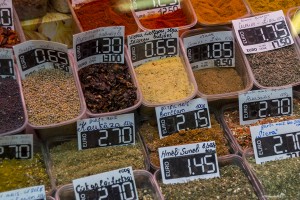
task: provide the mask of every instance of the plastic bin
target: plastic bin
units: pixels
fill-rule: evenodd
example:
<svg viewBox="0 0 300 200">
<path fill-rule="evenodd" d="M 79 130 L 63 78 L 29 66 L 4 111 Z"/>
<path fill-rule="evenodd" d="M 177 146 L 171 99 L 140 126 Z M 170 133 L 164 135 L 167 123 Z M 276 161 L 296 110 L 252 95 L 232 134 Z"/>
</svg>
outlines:
<svg viewBox="0 0 300 200">
<path fill-rule="evenodd" d="M 298 7 L 294 7 L 289 9 L 286 15 L 286 18 L 290 28 L 290 30 L 294 37 L 295 41 L 298 45 L 299 47 L 300 43 L 300 36 L 299 38 L 300 30 L 300 26 L 299 22 L 300 12 L 299 13 L 300 6 Z"/>
<path fill-rule="evenodd" d="M 246 92 L 252 89 L 253 85 L 253 81 L 250 76 L 249 72 L 246 65 L 245 56 L 244 58 L 243 53 L 241 50 L 238 46 L 238 42 L 237 41 L 233 41 L 235 46 L 235 68 L 238 74 L 241 78 L 243 82 L 244 88 L 244 89 L 228 93 L 214 94 L 206 94 L 198 88 L 197 96 L 201 98 L 206 98 L 208 101 L 221 100 L 225 99 L 230 100 L 234 100 L 238 98 L 238 94 L 241 93 Z M 187 31 L 182 34 L 180 38 L 180 43 L 181 47 L 183 50 L 185 55 L 187 56 L 187 54 L 186 50 L 184 46 L 184 38 L 185 38 L 202 34 L 207 33 L 222 31 L 232 31 L 232 29 L 228 27 L 222 26 L 224 27 L 220 26 L 218 27 L 212 28 L 207 28 L 195 29 Z"/>
<path fill-rule="evenodd" d="M 14 5 L 17 12 L 21 21 L 24 20 L 36 18 L 41 17 L 45 15 L 47 11 L 48 0 L 13 0 L 13 5 Z"/>
</svg>

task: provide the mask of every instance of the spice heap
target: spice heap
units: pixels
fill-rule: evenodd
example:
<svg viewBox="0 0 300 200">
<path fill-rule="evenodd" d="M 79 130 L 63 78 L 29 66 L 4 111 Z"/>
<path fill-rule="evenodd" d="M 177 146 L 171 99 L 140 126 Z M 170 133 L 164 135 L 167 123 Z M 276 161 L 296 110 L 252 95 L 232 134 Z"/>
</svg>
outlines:
<svg viewBox="0 0 300 200">
<path fill-rule="evenodd" d="M 176 10 L 176 11 L 164 14 L 157 14 L 144 17 L 139 19 L 140 22 L 142 26 L 148 29 L 159 29 L 166 28 L 179 27 L 188 25 L 188 20 L 185 14 L 182 9 L 181 9 Z"/>
<path fill-rule="evenodd" d="M 215 1 L 199 0 L 191 0 L 191 2 L 197 16 L 199 22 L 203 24 L 214 24 L 231 23 L 231 20 L 239 18 L 247 14 L 248 12 L 244 3 L 242 0 L 219 0 Z"/>
<path fill-rule="evenodd" d="M 130 10 L 126 12 L 123 12 L 117 7 L 123 3 L 131 3 L 127 0 L 97 0 L 91 2 L 80 5 L 80 7 L 74 9 L 76 15 L 84 31 L 86 31 L 97 28 L 101 27 L 116 26 L 125 26 L 125 34 L 128 35 L 138 32 L 138 27 L 132 14 Z"/>
<path fill-rule="evenodd" d="M 300 81 L 300 64 L 298 56 L 294 45 L 289 46 L 274 50 L 252 54 L 248 54 L 246 55 L 252 69 L 255 78 L 260 85 L 267 87 L 274 87 L 286 85 L 295 83 Z"/>
<path fill-rule="evenodd" d="M 53 175 L 56 180 L 57 187 L 58 186 L 66 184 L 71 183 L 73 179 L 76 179 L 87 176 L 130 166 L 134 169 L 145 169 L 144 158 L 142 146 L 139 142 L 134 145 L 122 146 L 116 146 L 95 148 L 78 151 L 77 140 L 74 139 L 70 141 L 54 147 L 50 149 L 50 158 L 53 165 Z"/>
<path fill-rule="evenodd" d="M 300 158 L 293 158 L 281 160 L 272 161 L 261 164 L 256 164 L 254 157 L 248 157 L 247 159 L 253 171 L 254 171 L 263 187 L 267 198 L 284 199 L 300 199 L 299 184 L 300 186 L 300 175 L 299 170 L 300 162 Z"/>
<path fill-rule="evenodd" d="M 20 90 L 18 82 L 14 79 L 10 77 L 6 78 L 4 78 L 0 77 L 0 130 L 0 134 L 15 130 L 23 126 L 25 122 L 25 118 L 23 106 L 21 98 Z"/>
<path fill-rule="evenodd" d="M 257 0 L 246 0 L 248 1 L 251 8 L 254 13 L 257 13 L 271 11 L 283 10 L 284 13 L 287 13 L 288 9 L 293 7 L 300 6 L 300 0 L 263 0 L 265 1 Z"/>
<path fill-rule="evenodd" d="M 32 186 L 41 185 L 45 185 L 45 189 L 49 191 L 50 189 L 50 182 L 45 168 L 43 159 L 40 154 L 35 154 L 32 159 L 24 160 L 15 160 L 17 159 L 7 160 L 9 159 L 0 160 L 0 175 L 1 179 L 0 184 L 0 192 L 18 189 Z"/>
<path fill-rule="evenodd" d="M 242 149 L 245 149 L 251 147 L 252 149 L 252 142 L 251 137 L 250 126 L 259 125 L 278 122 L 282 121 L 291 120 L 295 119 L 300 117 L 300 104 L 299 100 L 295 99 L 294 98 L 293 105 L 293 116 L 270 117 L 265 118 L 258 121 L 254 123 L 246 125 L 240 125 L 239 118 L 239 111 L 237 107 L 232 108 L 225 111 L 223 117 L 226 124 L 231 131 L 232 134 L 235 138 Z"/>
<path fill-rule="evenodd" d="M 115 111 L 131 107 L 136 103 L 137 97 L 137 89 L 133 83 L 127 66 L 123 64 L 110 64 L 105 63 L 101 64 L 94 64 L 83 68 L 78 71 L 78 73 L 86 103 L 89 110 L 93 113 L 102 113 Z"/>
<path fill-rule="evenodd" d="M 144 99 L 152 103 L 165 103 L 175 101 L 182 100 L 186 98 L 191 95 L 194 89 L 193 85 L 190 82 L 187 73 L 185 69 L 184 64 L 179 57 L 171 57 L 145 63 L 136 68 L 135 69 L 140 88 L 141 88 Z"/>
<path fill-rule="evenodd" d="M 20 40 L 16 32 L 16 31 L 8 29 L 4 27 L 1 27 L 0 25 L 0 47 L 3 48 L 11 48 L 12 46 L 20 43 Z"/>
<path fill-rule="evenodd" d="M 150 162 L 159 169 L 160 164 L 158 150 L 158 148 L 162 147 L 179 145 L 195 143 L 200 142 L 211 141 L 215 141 L 217 150 L 217 156 L 221 156 L 229 154 L 229 150 L 228 143 L 224 135 L 224 133 L 219 123 L 214 119 L 214 115 L 211 115 L 211 128 L 202 128 L 191 130 L 182 130 L 177 133 L 168 136 L 161 139 L 160 140 L 159 135 L 156 124 L 155 126 L 147 122 L 143 123 L 139 129 L 140 134 L 144 139 L 150 155 Z"/>
<path fill-rule="evenodd" d="M 34 125 L 39 126 L 54 124 L 70 120 L 75 118 L 79 115 L 80 111 L 80 102 L 78 93 L 73 75 L 65 72 L 59 69 L 43 69 L 29 76 L 24 80 L 22 80 L 23 90 L 26 105 L 28 113 L 29 122 Z"/>
<path fill-rule="evenodd" d="M 202 93 L 210 95 L 213 94 L 220 94 L 233 92 L 243 90 L 244 86 L 242 78 L 237 72 L 234 68 L 219 68 L 213 67 L 215 68 L 210 68 L 193 71 L 198 86 L 198 90 Z"/>
<path fill-rule="evenodd" d="M 220 178 L 204 179 L 199 179 L 185 183 L 173 184 L 163 184 L 161 180 L 158 181 L 160 187 L 165 198 L 166 199 L 183 199 L 196 200 L 219 199 L 258 199 L 249 181 L 241 169 L 236 165 L 227 165 L 220 168 Z"/>
</svg>

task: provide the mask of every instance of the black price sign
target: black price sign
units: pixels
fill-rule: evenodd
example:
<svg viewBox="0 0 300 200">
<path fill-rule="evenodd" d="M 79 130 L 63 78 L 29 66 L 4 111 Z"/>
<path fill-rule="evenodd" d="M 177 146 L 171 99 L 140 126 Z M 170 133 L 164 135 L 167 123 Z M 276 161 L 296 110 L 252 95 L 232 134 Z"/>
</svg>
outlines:
<svg viewBox="0 0 300 200">
<path fill-rule="evenodd" d="M 0 57 L 0 76 L 12 76 L 16 75 L 14 74 L 13 61 L 12 59 L 1 59 Z"/>
<path fill-rule="evenodd" d="M 12 9 L 10 8 L 0 8 L 0 26 L 11 27 L 13 26 Z"/>
<path fill-rule="evenodd" d="M 196 179 L 201 178 L 210 178 L 219 176 L 219 172 L 216 151 L 216 147 L 215 142 L 210 141 L 210 142 L 197 143 L 193 144 L 159 148 L 160 161 L 161 165 L 161 170 L 163 181 L 163 183 L 178 183 Z"/>
<path fill-rule="evenodd" d="M 272 117 L 288 115 L 292 115 L 293 111 L 293 103 L 292 88 L 285 88 L 287 89 L 271 90 L 256 90 L 248 92 L 244 94 L 240 94 L 239 96 L 240 124 L 249 124 L 261 119 L 268 117 Z"/>
<path fill-rule="evenodd" d="M 138 198 L 135 181 L 133 175 L 132 167 L 127 167 L 129 168 L 124 168 L 111 171 L 74 180 L 73 181 L 73 185 L 75 193 L 76 200 L 93 200 L 97 199 L 110 200 L 110 199 L 117 200 L 122 200 L 126 199 L 137 200 Z"/>
<path fill-rule="evenodd" d="M 267 161 L 274 160 L 290 158 L 295 157 L 300 157 L 300 129 L 299 127 L 300 123 L 300 119 L 286 121 L 257 126 L 250 127 L 252 140 L 256 159 L 256 163 L 260 164 Z"/>
<path fill-rule="evenodd" d="M 161 138 L 186 129 L 206 128 L 211 126 L 210 121 L 210 117 L 207 103 L 208 102 L 204 99 L 197 98 L 199 99 L 194 99 L 187 102 L 176 104 L 165 106 L 156 107 L 156 114 L 160 136 Z"/>
<path fill-rule="evenodd" d="M 79 142 L 79 149 L 86 149 L 99 147 L 103 147 L 123 145 L 129 145 L 135 143 L 135 135 L 134 114 L 132 113 L 122 115 L 106 117 L 86 119 L 80 120 L 77 123 L 77 130 Z"/>
</svg>

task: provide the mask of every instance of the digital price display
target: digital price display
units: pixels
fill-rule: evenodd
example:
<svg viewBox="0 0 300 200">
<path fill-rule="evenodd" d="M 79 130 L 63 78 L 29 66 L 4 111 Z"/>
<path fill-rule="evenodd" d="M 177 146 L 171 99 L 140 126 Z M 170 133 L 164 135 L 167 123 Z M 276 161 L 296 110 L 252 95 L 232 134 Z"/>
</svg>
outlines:
<svg viewBox="0 0 300 200">
<path fill-rule="evenodd" d="M 255 90 L 239 95 L 240 124 L 249 124 L 255 122 L 260 119 L 268 117 L 274 117 L 288 115 L 292 115 L 293 111 L 293 101 L 292 88 L 285 88 L 287 89 L 269 90 Z"/>
<path fill-rule="evenodd" d="M 111 171 L 74 180 L 73 181 L 73 185 L 75 193 L 76 200 L 93 200 L 97 199 L 110 200 L 110 199 L 117 200 L 121 200 L 128 199 L 137 200 L 138 198 L 135 181 L 133 175 L 132 167 L 127 167 L 129 168 L 124 168 Z"/>
<path fill-rule="evenodd" d="M 99 147 L 103 147 L 125 145 L 135 144 L 135 132 L 134 113 L 129 114 L 119 115 L 115 116 L 96 118 L 85 119 L 77 121 L 77 129 L 78 137 L 79 149 L 86 149 Z"/>
<path fill-rule="evenodd" d="M 12 59 L 1 59 L 0 57 L 0 76 L 12 76 L 16 75 L 14 74 L 13 61 Z"/>
<path fill-rule="evenodd" d="M 12 9 L 10 8 L 1 8 L 0 6 L 0 26 L 11 27 L 13 26 L 12 13 Z"/>
<path fill-rule="evenodd" d="M 205 142 L 185 145 L 175 146 L 169 147 L 159 148 L 160 161 L 161 165 L 161 172 L 163 180 L 163 183 L 167 184 L 170 183 L 180 183 L 201 178 L 211 178 L 219 176 L 219 172 L 216 151 L 216 146 L 214 140 L 209 142 Z"/>
<path fill-rule="evenodd" d="M 11 136 L 4 136 L 0 138 L 0 159 L 31 159 L 33 156 L 33 140 L 32 135 L 15 135 Z"/>
<path fill-rule="evenodd" d="M 159 132 L 161 138 L 186 129 L 207 128 L 211 128 L 209 111 L 206 99 L 202 99 L 198 98 L 199 99 L 195 99 L 182 103 L 169 105 L 167 106 L 160 106 L 155 108 Z"/>
<path fill-rule="evenodd" d="M 300 157 L 300 130 L 299 126 L 300 124 L 300 120 L 300 119 L 287 121 L 268 124 L 260 126 L 256 126 L 250 127 L 254 151 L 255 153 L 256 163 L 260 164 L 268 161 L 296 157 Z"/>
</svg>

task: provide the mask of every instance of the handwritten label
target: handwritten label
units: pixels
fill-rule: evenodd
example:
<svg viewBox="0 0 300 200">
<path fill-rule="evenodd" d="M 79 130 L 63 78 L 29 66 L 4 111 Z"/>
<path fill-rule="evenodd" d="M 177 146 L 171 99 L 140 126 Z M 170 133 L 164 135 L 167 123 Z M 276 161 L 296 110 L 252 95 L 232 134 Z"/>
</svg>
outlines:
<svg viewBox="0 0 300 200">
<path fill-rule="evenodd" d="M 73 35 L 73 48 L 74 52 L 75 60 L 79 69 L 96 63 L 124 63 L 124 33 L 125 29 L 124 26 L 113 26 L 109 27 L 99 28 L 84 32 Z"/>
<path fill-rule="evenodd" d="M 0 26 L 8 28 L 14 30 L 13 12 L 12 0 L 0 0 Z"/>
<path fill-rule="evenodd" d="M 143 63 L 164 58 L 178 56 L 179 54 L 178 32 L 178 28 L 166 28 L 168 29 L 163 29 L 148 31 L 134 34 L 128 36 L 128 41 L 129 51 L 132 61 L 134 67 L 137 67 Z"/>
<path fill-rule="evenodd" d="M 260 119 L 268 117 L 272 117 L 286 115 L 292 115 L 293 111 L 293 97 L 292 88 L 286 88 L 284 89 L 274 89 L 270 90 L 266 89 L 250 91 L 239 95 L 239 117 L 241 125 L 254 123 Z"/>
<path fill-rule="evenodd" d="M 204 179 L 216 177 L 219 177 L 219 169 L 217 160 L 216 149 L 216 145 L 214 141 L 208 141 L 210 142 L 205 142 L 175 146 L 159 148 L 159 154 L 161 166 L 161 171 L 163 183 L 167 184 L 174 183 L 182 183 L 193 180 L 198 179 Z"/>
<path fill-rule="evenodd" d="M 177 132 L 181 130 L 189 129 L 204 128 L 211 128 L 209 111 L 207 101 L 206 99 L 197 98 L 183 103 L 175 104 L 164 106 L 160 106 L 155 108 L 158 127 L 160 138 L 170 135 Z"/>
<path fill-rule="evenodd" d="M 298 157 L 300 156 L 300 119 L 295 119 L 297 120 L 292 120 L 274 123 L 267 124 L 256 126 L 251 126 L 250 128 L 253 146 L 256 162 L 257 164 L 261 164 L 268 161 L 285 159 L 289 158 Z"/>
<path fill-rule="evenodd" d="M 126 145 L 135 144 L 135 122 L 133 113 L 129 113 L 127 114 L 96 118 L 92 118 L 80 120 L 77 121 L 78 146 L 79 150 L 98 147 L 103 147 L 121 145 Z"/>
<path fill-rule="evenodd" d="M 196 35 L 189 37 L 183 38 L 184 47 L 187 53 L 188 58 L 193 70 L 197 70 L 202 69 L 216 67 L 235 67 L 235 52 L 233 36 L 232 31 L 220 31 L 216 32 L 206 33 Z"/>
<path fill-rule="evenodd" d="M 73 181 L 73 185 L 75 193 L 76 200 L 84 200 L 107 199 L 128 199 L 137 200 L 138 198 L 135 181 L 133 174 L 132 167 L 123 168 L 107 172 L 86 177 L 74 180 Z"/>
<path fill-rule="evenodd" d="M 41 185 L 37 186 L 30 187 L 14 190 L 9 191 L 0 193 L 0 200 L 46 200 L 45 186 L 44 185 Z"/>
<path fill-rule="evenodd" d="M 15 78 L 15 74 L 13 58 L 13 53 L 12 49 L 6 48 L 0 48 L 0 75 L 2 78 L 11 77 Z"/>
<path fill-rule="evenodd" d="M 294 44 L 294 41 L 291 34 L 286 22 L 284 12 L 281 10 L 261 15 L 247 18 L 243 19 L 232 20 L 233 26 L 238 40 L 245 54 L 248 54 L 261 52 L 268 51 L 280 48 Z"/>
<path fill-rule="evenodd" d="M 71 73 L 67 46 L 63 44 L 49 41 L 35 40 L 31 40 L 19 44 L 14 46 L 13 47 L 17 62 L 19 70 L 20 70 L 22 79 L 24 79 L 31 74 L 38 71 L 42 69 L 49 69 L 53 68 L 58 69 Z"/>
</svg>

